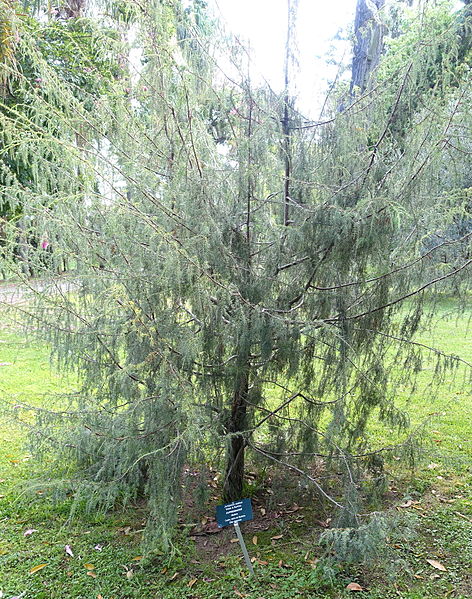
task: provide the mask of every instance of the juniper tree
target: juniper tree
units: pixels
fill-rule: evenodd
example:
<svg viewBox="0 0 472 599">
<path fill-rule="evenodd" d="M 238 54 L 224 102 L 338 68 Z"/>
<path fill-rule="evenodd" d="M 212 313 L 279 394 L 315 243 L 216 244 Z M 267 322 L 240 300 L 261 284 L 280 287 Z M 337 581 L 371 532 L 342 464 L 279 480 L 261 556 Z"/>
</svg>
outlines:
<svg viewBox="0 0 472 599">
<path fill-rule="evenodd" d="M 359 524 L 363 473 L 369 465 L 379 473 L 383 454 L 393 449 L 370 444 L 369 423 L 373 420 L 390 428 L 407 429 L 408 417 L 396 404 L 396 386 L 412 380 L 421 367 L 425 348 L 413 341 L 430 298 L 453 279 L 456 291 L 467 288 L 470 257 L 452 252 L 439 271 L 434 255 L 460 240 L 450 237 L 426 249 L 424 239 L 468 207 L 466 200 L 449 199 L 469 151 L 470 97 L 466 73 L 458 73 L 455 85 L 439 95 L 434 88 L 415 111 L 406 111 L 428 73 L 423 69 L 435 44 L 452 55 L 456 43 L 447 26 L 438 33 L 418 28 L 415 49 L 339 114 L 339 98 L 333 98 L 332 116 L 322 123 L 305 120 L 286 91 L 280 94 L 250 80 L 244 51 L 206 13 L 201 1 L 184 9 L 179 2 L 143 1 L 133 17 L 140 62 L 129 61 L 129 80 L 120 81 L 87 112 L 52 66 L 38 58 L 49 83 L 47 101 L 35 91 L 34 105 L 54 108 L 54 120 L 69 134 L 63 137 L 48 135 L 47 121 L 29 122 L 29 135 L 42 140 L 31 159 L 38 182 L 52 164 L 61 177 L 66 164 L 81 176 L 68 178 L 67 188 L 31 192 L 13 181 L 7 194 L 20 196 L 35 231 L 46 231 L 54 241 L 56 256 L 64 255 L 76 264 L 71 294 L 52 282 L 51 293 L 33 293 L 31 305 L 22 309 L 39 332 L 49 341 L 60 369 L 76 371 L 81 386 L 64 409 L 39 412 L 32 445 L 39 454 L 52 447 L 74 466 L 71 477 L 79 498 L 105 509 L 145 494 L 149 505 L 148 538 L 168 545 L 180 500 L 182 467 L 187 463 L 221 464 L 223 499 L 238 499 L 243 492 L 246 452 L 303 476 L 340 511 L 343 525 Z M 335 465 L 346 487 L 322 484 L 306 467 L 316 458 Z M 10 144 L 21 137 L 23 121 L 5 115 Z M 78 151 L 72 134 L 83 129 L 92 133 Z M 435 352 L 438 376 L 453 359 Z M 393 131 L 400 117 L 406 132 L 400 145 Z M 47 273 L 49 266 L 36 250 L 37 267 Z M 466 233 L 459 243 L 471 243 Z"/>
</svg>

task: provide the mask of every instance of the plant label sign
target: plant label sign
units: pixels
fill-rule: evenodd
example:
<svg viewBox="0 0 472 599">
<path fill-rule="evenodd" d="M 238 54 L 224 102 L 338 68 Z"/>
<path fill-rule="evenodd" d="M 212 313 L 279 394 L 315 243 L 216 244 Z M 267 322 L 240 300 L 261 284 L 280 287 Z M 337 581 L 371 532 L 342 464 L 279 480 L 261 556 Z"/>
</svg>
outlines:
<svg viewBox="0 0 472 599">
<path fill-rule="evenodd" d="M 242 550 L 245 561 L 251 575 L 254 575 L 254 570 L 238 523 L 254 519 L 253 518 L 253 514 L 251 500 L 247 498 L 230 503 L 217 506 L 216 513 L 218 527 L 222 528 L 226 526 L 233 525 Z"/>
<path fill-rule="evenodd" d="M 253 518 L 251 499 L 243 499 L 230 503 L 217 506 L 216 510 L 217 522 L 219 528 L 231 525 L 240 524 L 238 523 L 254 519 Z"/>
</svg>

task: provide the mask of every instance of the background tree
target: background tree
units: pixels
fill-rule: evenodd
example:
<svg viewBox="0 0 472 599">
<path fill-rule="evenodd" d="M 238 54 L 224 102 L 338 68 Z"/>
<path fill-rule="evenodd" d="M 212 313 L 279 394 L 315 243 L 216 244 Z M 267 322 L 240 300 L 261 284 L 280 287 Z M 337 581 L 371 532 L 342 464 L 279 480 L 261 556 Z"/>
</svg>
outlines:
<svg viewBox="0 0 472 599">
<path fill-rule="evenodd" d="M 72 181 L 74 172 L 80 177 L 75 159 L 69 164 L 63 146 L 74 140 L 77 148 L 84 147 L 97 137 L 97 133 L 90 129 L 84 120 L 72 120 L 79 109 L 85 116 L 93 110 L 99 98 L 111 90 L 113 83 L 122 73 L 117 54 L 120 39 L 117 31 L 98 26 L 92 19 L 67 19 L 52 18 L 39 20 L 33 15 L 17 14 L 18 7 L 11 6 L 15 27 L 13 46 L 15 51 L 3 65 L 2 73 L 4 85 L 0 116 L 2 127 L 0 145 L 0 216 L 17 226 L 17 241 L 16 256 L 22 263 L 25 274 L 33 274 L 33 264 L 30 260 L 29 246 L 40 246 L 42 238 L 55 245 L 47 226 L 40 232 L 24 207 L 24 194 L 34 193 L 42 197 L 44 202 L 53 205 L 55 196 L 72 191 L 78 181 Z M 62 268 L 62 259 L 57 255 L 56 268 Z"/>
</svg>

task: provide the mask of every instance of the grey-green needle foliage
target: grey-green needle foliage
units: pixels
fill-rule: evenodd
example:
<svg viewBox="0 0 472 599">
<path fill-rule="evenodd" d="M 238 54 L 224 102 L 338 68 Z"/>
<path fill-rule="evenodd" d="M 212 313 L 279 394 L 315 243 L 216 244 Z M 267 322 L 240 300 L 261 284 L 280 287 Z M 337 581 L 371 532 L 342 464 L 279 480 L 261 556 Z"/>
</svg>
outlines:
<svg viewBox="0 0 472 599">
<path fill-rule="evenodd" d="M 15 74 L 17 84 L 29 90 L 29 111 L 2 111 L 2 154 L 15 152 L 31 164 L 32 186 L 11 179 L 3 191 L 11 205 L 21 201 L 21 236 L 15 218 L 6 223 L 3 250 L 8 269 L 21 272 L 25 260 L 48 277 L 66 264 L 70 270 L 68 291 L 53 278 L 48 292 L 33 292 L 27 320 L 49 341 L 60 368 L 78 373 L 80 389 L 63 409 L 39 412 L 32 442 L 39 454 L 54 448 L 60 459 L 74 466 L 66 486 L 73 485 L 90 509 L 108 509 L 144 496 L 149 504 L 148 541 L 169 548 L 178 512 L 185 464 L 212 464 L 220 468 L 223 497 L 230 500 L 242 496 L 246 455 L 303 475 L 325 501 L 335 504 L 342 526 L 362 525 L 366 487 L 382 480 L 382 462 L 389 452 L 369 443 L 368 424 L 375 420 L 389 429 L 405 430 L 405 453 L 411 451 L 415 436 L 408 434 L 408 416 L 395 405 L 398 384 L 411 383 L 430 354 L 436 359 L 435 381 L 454 360 L 411 343 L 434 298 L 453 286 L 455 294 L 466 293 L 470 282 L 470 200 L 467 159 L 470 154 L 471 98 L 467 60 L 453 63 L 458 51 L 454 15 L 444 7 L 430 28 L 424 13 L 407 48 L 387 53 L 369 90 L 341 111 L 343 86 L 334 94 L 321 123 L 306 120 L 295 108 L 289 93 L 278 94 L 249 77 L 246 52 L 208 14 L 203 2 L 145 0 L 116 11 L 129 17 L 112 25 L 118 36 L 103 36 L 97 53 L 110 46 L 125 72 L 111 80 L 88 58 L 97 84 L 86 98 L 37 52 L 34 35 L 22 39 L 45 85 L 34 89 L 22 71 Z M 449 58 L 434 63 L 436 81 L 447 75 L 455 81 L 447 86 L 431 84 L 432 48 Z M 341 476 L 316 478 L 310 466 L 314 461 Z M 125 40 L 136 47 L 130 54 Z"/>
</svg>

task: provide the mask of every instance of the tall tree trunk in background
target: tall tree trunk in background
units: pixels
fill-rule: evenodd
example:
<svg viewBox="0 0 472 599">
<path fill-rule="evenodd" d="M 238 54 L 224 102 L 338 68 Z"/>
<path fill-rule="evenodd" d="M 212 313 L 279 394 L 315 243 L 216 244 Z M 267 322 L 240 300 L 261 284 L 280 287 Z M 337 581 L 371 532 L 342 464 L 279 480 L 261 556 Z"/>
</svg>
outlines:
<svg viewBox="0 0 472 599">
<path fill-rule="evenodd" d="M 79 18 L 83 16 L 87 6 L 87 0 L 66 0 L 60 7 L 58 11 L 56 16 L 67 19 L 75 18 Z"/>
<path fill-rule="evenodd" d="M 286 227 L 290 222 L 290 190 L 292 163 L 291 158 L 291 136 L 290 117 L 293 110 L 293 97 L 291 97 L 291 91 L 292 83 L 291 79 L 292 71 L 295 62 L 294 51 L 294 40 L 296 16 L 298 8 L 298 0 L 287 0 L 287 28 L 284 65 L 284 85 L 282 127 L 283 137 L 284 171 L 284 208 L 283 223 Z"/>
<path fill-rule="evenodd" d="M 467 55 L 470 50 L 472 43 L 471 27 L 472 13 L 472 0 L 462 0 L 464 5 L 463 7 L 462 14 L 459 21 L 459 33 L 460 41 L 459 58 L 464 59 Z"/>
<path fill-rule="evenodd" d="M 386 0 L 358 0 L 357 4 L 354 28 L 355 30 L 355 40 L 353 52 L 352 74 L 350 88 L 350 96 L 352 97 L 358 93 L 362 93 L 368 88 L 371 75 L 378 64 L 382 53 L 385 29 L 379 17 L 379 12 L 384 6 Z"/>
</svg>

